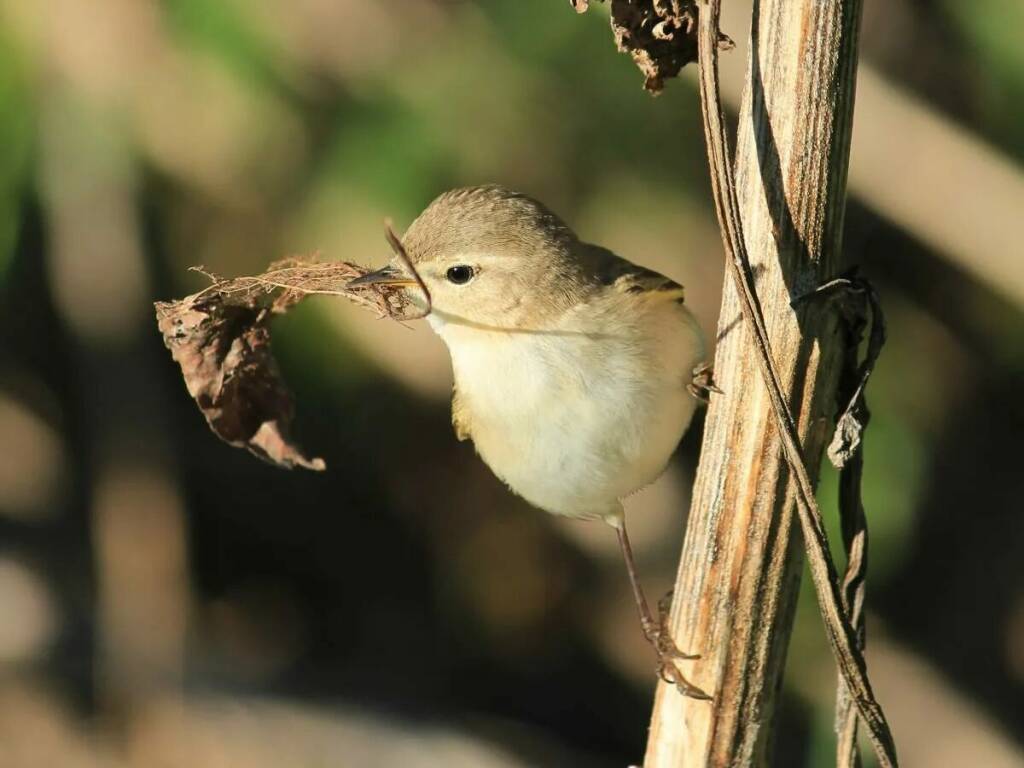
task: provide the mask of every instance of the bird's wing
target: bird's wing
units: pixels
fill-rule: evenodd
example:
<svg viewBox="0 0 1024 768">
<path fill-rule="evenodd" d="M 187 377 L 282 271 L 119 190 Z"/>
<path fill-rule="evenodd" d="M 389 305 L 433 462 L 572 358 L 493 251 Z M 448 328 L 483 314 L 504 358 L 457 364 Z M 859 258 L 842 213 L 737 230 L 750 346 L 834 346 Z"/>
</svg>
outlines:
<svg viewBox="0 0 1024 768">
<path fill-rule="evenodd" d="M 672 300 L 682 305 L 684 299 L 684 287 L 673 280 L 655 271 L 632 263 L 605 249 L 592 246 L 591 259 L 599 282 L 604 285 L 611 286 L 622 293 L 644 295 L 657 299 Z"/>
<path fill-rule="evenodd" d="M 471 437 L 468 414 L 462 402 L 461 402 L 457 388 L 453 388 L 452 407 L 452 422 L 456 436 L 459 441 L 465 441 Z"/>
</svg>

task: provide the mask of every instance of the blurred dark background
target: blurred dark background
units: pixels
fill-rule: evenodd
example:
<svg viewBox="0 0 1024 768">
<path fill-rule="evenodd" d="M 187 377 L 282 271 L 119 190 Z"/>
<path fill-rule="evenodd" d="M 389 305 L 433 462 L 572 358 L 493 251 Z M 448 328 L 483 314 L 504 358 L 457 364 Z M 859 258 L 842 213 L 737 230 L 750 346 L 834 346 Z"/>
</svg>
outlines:
<svg viewBox="0 0 1024 768">
<path fill-rule="evenodd" d="M 254 274 L 282 255 L 311 252 L 380 266 L 387 256 L 381 221 L 391 215 L 400 229 L 440 190 L 494 180 L 541 197 L 584 236 L 680 280 L 706 330 L 715 328 L 723 261 L 708 190 L 693 73 L 653 100 L 629 60 L 614 51 L 603 6 L 577 17 L 564 0 L 292 0 L 0 0 L 0 764 L 7 766 L 622 766 L 641 760 L 654 678 L 610 529 L 549 518 L 512 497 L 450 429 L 448 356 L 425 326 L 409 330 L 334 300 L 311 300 L 275 325 L 275 350 L 297 397 L 300 441 L 329 464 L 325 474 L 279 471 L 219 442 L 206 428 L 157 334 L 150 302 L 194 292 L 203 281 L 186 267 L 201 263 L 220 275 Z M 1024 452 L 1024 248 L 1019 231 L 1024 213 L 1024 6 L 1017 0 L 893 0 L 866 4 L 846 240 L 847 253 L 877 285 L 889 319 L 890 341 L 871 387 L 865 496 L 873 533 L 869 664 L 908 766 L 1024 765 Z M 787 674 L 777 765 L 829 765 L 835 676 L 809 588 L 802 596 Z M 694 429 L 666 476 L 627 503 L 644 578 L 654 595 L 671 585 L 700 440 Z M 740 44 L 725 58 L 727 95 L 738 104 L 750 6 L 730 3 L 724 27 Z M 834 510 L 835 475 L 825 473 L 820 499 Z"/>
</svg>

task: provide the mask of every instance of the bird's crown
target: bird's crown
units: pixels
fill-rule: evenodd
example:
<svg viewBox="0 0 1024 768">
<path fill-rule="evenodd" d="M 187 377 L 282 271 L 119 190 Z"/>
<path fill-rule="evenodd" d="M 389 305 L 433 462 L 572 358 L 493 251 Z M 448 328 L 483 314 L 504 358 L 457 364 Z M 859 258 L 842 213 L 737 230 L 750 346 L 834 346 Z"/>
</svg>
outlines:
<svg viewBox="0 0 1024 768">
<path fill-rule="evenodd" d="M 480 252 L 513 256 L 542 252 L 564 252 L 576 239 L 575 234 L 558 216 L 536 199 L 498 185 L 483 185 L 450 190 L 437 197 L 410 226 L 402 241 L 413 262 L 429 261 L 459 253 Z"/>
</svg>

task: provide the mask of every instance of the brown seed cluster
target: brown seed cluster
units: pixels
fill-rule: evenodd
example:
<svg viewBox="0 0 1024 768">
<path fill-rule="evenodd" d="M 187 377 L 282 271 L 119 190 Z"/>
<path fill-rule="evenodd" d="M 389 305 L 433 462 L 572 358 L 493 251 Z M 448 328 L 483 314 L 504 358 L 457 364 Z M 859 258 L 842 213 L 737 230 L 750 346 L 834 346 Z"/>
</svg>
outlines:
<svg viewBox="0 0 1024 768">
<path fill-rule="evenodd" d="M 683 67 L 697 60 L 697 46 L 696 29 L 698 9 L 696 0 L 610 0 L 610 22 L 618 49 L 631 56 L 645 78 L 644 88 L 657 95 L 663 89 L 665 80 L 677 76 Z M 590 0 L 569 0 L 578 14 L 588 10 Z M 720 35 L 720 46 L 731 47 L 732 43 L 726 35 Z"/>
</svg>

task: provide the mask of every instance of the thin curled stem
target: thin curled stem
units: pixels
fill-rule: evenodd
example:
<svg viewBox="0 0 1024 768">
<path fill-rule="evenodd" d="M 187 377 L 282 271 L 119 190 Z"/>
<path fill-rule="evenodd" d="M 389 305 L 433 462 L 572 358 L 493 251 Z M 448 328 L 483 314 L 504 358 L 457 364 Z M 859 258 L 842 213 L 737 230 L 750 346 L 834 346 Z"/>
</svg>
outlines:
<svg viewBox="0 0 1024 768">
<path fill-rule="evenodd" d="M 428 288 L 415 267 L 398 235 L 394 232 L 392 220 L 388 217 L 385 221 L 385 238 L 403 266 L 414 278 L 425 299 L 425 308 L 420 315 L 408 316 L 402 319 L 408 320 L 423 319 L 432 312 L 432 298 Z"/>
</svg>

